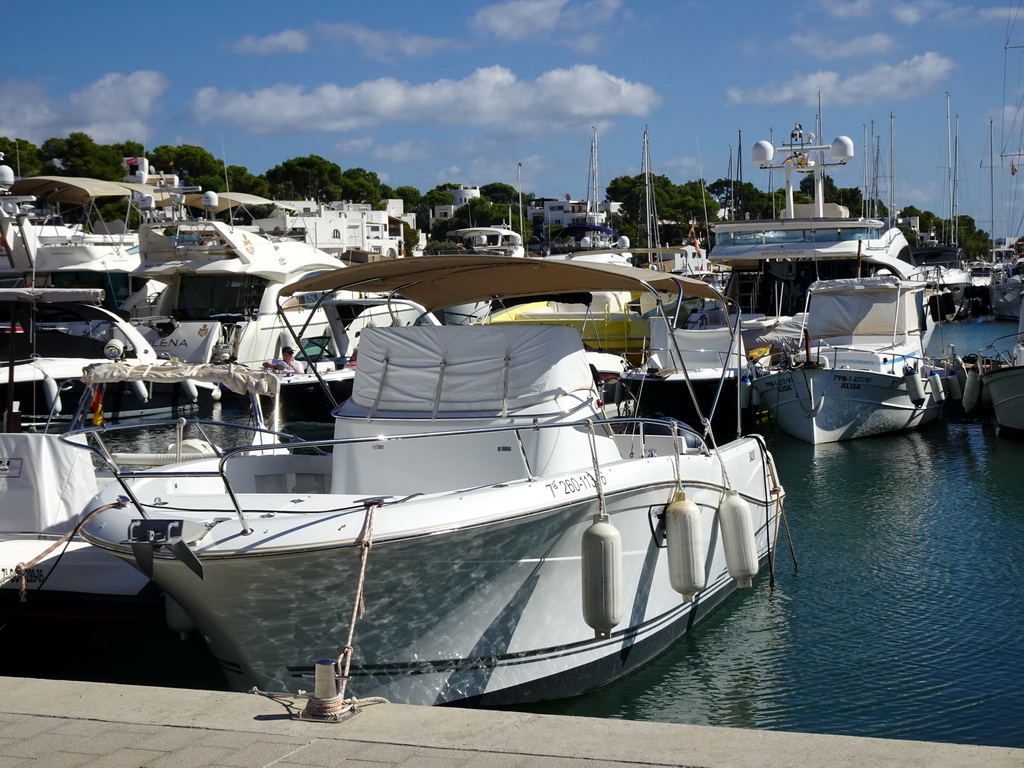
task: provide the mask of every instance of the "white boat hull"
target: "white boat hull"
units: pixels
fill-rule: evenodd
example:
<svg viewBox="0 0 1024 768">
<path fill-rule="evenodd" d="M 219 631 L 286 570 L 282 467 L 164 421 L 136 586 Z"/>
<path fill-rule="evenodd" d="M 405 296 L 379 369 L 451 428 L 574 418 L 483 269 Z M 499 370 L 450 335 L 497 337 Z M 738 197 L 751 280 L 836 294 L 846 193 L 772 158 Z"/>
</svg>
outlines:
<svg viewBox="0 0 1024 768">
<path fill-rule="evenodd" d="M 907 386 L 902 376 L 883 372 L 810 367 L 806 366 L 773 374 L 754 381 L 753 387 L 762 404 L 771 414 L 780 429 L 794 437 L 815 444 L 827 443 L 917 428 L 937 418 L 941 412 L 941 404 L 926 390 L 923 405 L 914 406 L 907 392 Z"/>
<path fill-rule="evenodd" d="M 1024 367 L 1015 366 L 997 369 L 981 376 L 982 389 L 990 400 L 998 424 L 1002 427 L 1017 430 L 1024 430 Z"/>
<path fill-rule="evenodd" d="M 384 529 L 387 518 L 467 521 L 433 533 L 427 528 L 392 539 L 382 530 L 369 553 L 365 598 L 366 614 L 357 624 L 349 694 L 361 698 L 380 695 L 397 702 L 432 705 L 459 701 L 495 705 L 548 699 L 581 693 L 625 674 L 658 654 L 737 587 L 727 572 L 716 510 L 723 496 L 722 466 L 716 457 L 687 457 L 684 488 L 701 509 L 708 584 L 690 604 L 670 588 L 666 555 L 652 529 L 675 490 L 672 457 L 630 459 L 628 467 L 602 466 L 609 517 L 623 537 L 623 619 L 606 638 L 597 637 L 582 616 L 581 538 L 599 510 L 591 476 L 584 472 L 410 499 L 376 510 L 376 530 Z M 319 658 L 337 658 L 346 642 L 359 574 L 359 544 L 350 539 L 362 529 L 365 512 L 350 499 L 328 494 L 294 500 L 295 494 L 281 494 L 279 499 L 260 498 L 264 509 L 274 502 L 293 509 L 305 503 L 344 511 L 311 516 L 266 513 L 255 520 L 252 538 L 240 536 L 237 520 L 220 523 L 193 547 L 205 569 L 202 581 L 179 560 L 157 552 L 153 577 L 192 617 L 235 690 L 309 690 L 312 682 L 301 680 Z M 764 453 L 758 440 L 746 437 L 721 449 L 730 480 L 752 507 L 759 558 L 764 561 L 774 544 L 776 503 L 765 504 Z M 128 524 L 139 513 L 130 507 L 105 513 L 102 530 L 90 524 L 87 537 L 133 563 L 133 555 L 123 544 Z M 174 506 L 202 510 L 182 518 L 230 517 L 230 510 L 212 508 L 210 494 L 191 497 L 179 489 Z M 168 481 L 152 481 L 137 492 L 161 494 Z M 243 508 L 254 500 L 242 495 Z"/>
</svg>

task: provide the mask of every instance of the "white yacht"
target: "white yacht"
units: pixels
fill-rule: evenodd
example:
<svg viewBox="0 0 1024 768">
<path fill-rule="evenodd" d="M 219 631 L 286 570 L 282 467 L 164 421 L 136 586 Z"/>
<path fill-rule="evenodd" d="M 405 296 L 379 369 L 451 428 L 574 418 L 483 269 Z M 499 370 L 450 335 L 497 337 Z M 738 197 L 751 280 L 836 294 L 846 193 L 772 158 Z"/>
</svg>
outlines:
<svg viewBox="0 0 1024 768">
<path fill-rule="evenodd" d="M 652 660 L 739 587 L 748 587 L 775 548 L 783 494 L 772 456 L 759 436 L 739 438 L 713 448 L 679 422 L 602 418 L 597 389 L 577 330 L 560 326 L 420 325 L 362 330 L 352 397 L 336 410 L 334 439 L 230 451 L 220 458 L 169 466 L 144 476 L 118 473 L 122 485 L 100 493 L 93 505 L 106 507 L 82 527 L 87 541 L 151 574 L 196 623 L 234 688 L 288 691 L 313 688 L 314 712 L 337 714 L 371 696 L 411 704 L 512 704 L 575 695 L 604 685 Z M 343 290 L 401 295 L 431 311 L 445 305 L 561 292 L 690 289 L 684 278 L 607 265 L 462 254 L 362 264 L 292 284 L 283 294 Z M 111 504 L 119 493 L 131 498 L 126 505 Z M 88 428 L 77 439 L 93 440 Z"/>
</svg>

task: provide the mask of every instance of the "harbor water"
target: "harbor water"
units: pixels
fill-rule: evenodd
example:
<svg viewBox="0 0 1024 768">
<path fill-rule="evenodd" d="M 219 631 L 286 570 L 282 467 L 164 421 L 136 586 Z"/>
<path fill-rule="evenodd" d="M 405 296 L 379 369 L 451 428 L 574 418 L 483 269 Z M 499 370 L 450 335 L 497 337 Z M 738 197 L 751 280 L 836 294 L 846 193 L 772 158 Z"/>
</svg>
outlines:
<svg viewBox="0 0 1024 768">
<path fill-rule="evenodd" d="M 739 592 L 659 659 L 631 676 L 585 696 L 522 709 L 542 713 L 1000 746 L 1024 747 L 1024 505 L 1017 494 L 1024 485 L 1024 440 L 1000 432 L 994 421 L 976 418 L 947 418 L 914 432 L 813 447 L 766 428 L 786 490 L 786 516 L 796 564 L 784 531 L 776 549 L 773 575 L 764 571 L 751 589 Z M 12 623 L 0 627 L 1 674 L 218 689 L 226 685 L 195 632 L 183 643 L 168 631 L 141 622 L 82 628 L 58 620 L 29 628 Z M 945 325 L 934 332 L 930 351 L 952 344 L 960 355 L 976 352 L 996 337 L 1014 332 L 1014 323 L 971 323 Z"/>
<path fill-rule="evenodd" d="M 655 663 L 632 676 L 583 698 L 544 705 L 534 711 L 695 724 L 1003 746 L 1024 747 L 1024 538 L 1024 440 L 1001 433 L 994 420 L 948 418 L 913 432 L 814 446 L 766 429 L 786 491 L 786 515 L 798 564 L 796 568 L 784 538 L 776 554 L 774 584 L 763 574 L 752 590 L 739 593 Z M 997 337 L 1015 332 L 1015 323 L 952 323 L 934 330 L 929 353 L 951 344 L 960 355 L 975 353 Z"/>
</svg>

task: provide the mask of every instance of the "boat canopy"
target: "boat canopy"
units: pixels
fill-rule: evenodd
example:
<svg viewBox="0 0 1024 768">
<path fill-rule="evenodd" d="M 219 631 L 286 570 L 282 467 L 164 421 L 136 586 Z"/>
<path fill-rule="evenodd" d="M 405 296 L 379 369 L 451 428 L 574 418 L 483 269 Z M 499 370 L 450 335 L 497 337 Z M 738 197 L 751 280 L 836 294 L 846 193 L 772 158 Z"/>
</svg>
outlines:
<svg viewBox="0 0 1024 768">
<path fill-rule="evenodd" d="M 92 364 L 84 369 L 82 379 L 86 385 L 141 381 L 161 383 L 178 383 L 188 380 L 209 383 L 222 384 L 239 394 L 253 394 L 275 396 L 279 393 L 280 382 L 275 374 L 264 371 L 254 371 L 243 366 L 231 364 L 218 365 L 206 364 L 176 364 L 140 365 L 123 362 L 103 362 Z"/>
<path fill-rule="evenodd" d="M 45 198 L 49 201 L 81 205 L 86 205 L 93 199 L 103 197 L 129 197 L 134 193 L 154 194 L 159 188 L 151 185 L 126 182 L 109 181 L 84 177 L 36 176 L 16 180 L 9 190 L 12 195 L 34 195 Z"/>
<path fill-rule="evenodd" d="M 708 283 L 668 273 L 603 263 L 461 254 L 403 258 L 357 265 L 324 273 L 292 283 L 281 290 L 281 297 L 306 292 L 344 290 L 378 293 L 397 293 L 431 311 L 460 304 L 557 293 L 616 291 L 656 291 L 670 294 L 724 300 L 720 292 Z"/>
<path fill-rule="evenodd" d="M 829 280 L 814 282 L 809 289 L 807 328 L 812 338 L 822 338 L 856 336 L 886 336 L 894 333 L 903 334 L 918 328 L 918 317 L 914 292 L 920 292 L 921 286 L 905 282 L 891 276 Z"/>
<path fill-rule="evenodd" d="M 105 290 L 101 288 L 1 288 L 0 293 L 0 303 L 80 303 L 101 304 L 105 295 Z"/>
<path fill-rule="evenodd" d="M 276 205 L 287 208 L 292 207 L 285 203 L 281 203 L 252 194 L 237 192 L 217 192 L 218 204 L 214 210 L 216 212 L 221 212 L 233 207 L 249 205 Z M 190 194 L 185 196 L 184 201 L 186 206 L 194 208 L 204 208 L 204 196 L 200 194 Z M 164 205 L 162 201 L 158 201 L 157 206 Z"/>
<path fill-rule="evenodd" d="M 501 325 L 479 327 L 457 326 L 416 326 L 363 329 L 352 393 L 353 402 L 374 412 L 418 412 L 437 413 L 494 411 L 503 412 L 554 401 L 560 396 L 593 389 L 593 377 L 578 332 L 569 326 Z"/>
</svg>

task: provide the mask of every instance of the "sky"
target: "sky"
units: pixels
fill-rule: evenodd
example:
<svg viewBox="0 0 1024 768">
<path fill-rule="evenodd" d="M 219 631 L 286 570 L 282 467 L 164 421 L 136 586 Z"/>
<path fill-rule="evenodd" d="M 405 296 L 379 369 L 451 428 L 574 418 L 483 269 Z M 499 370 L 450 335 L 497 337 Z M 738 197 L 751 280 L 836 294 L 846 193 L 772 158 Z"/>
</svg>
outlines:
<svg viewBox="0 0 1024 768">
<path fill-rule="evenodd" d="M 475 186 L 501 181 L 534 196 L 588 198 L 594 135 L 600 189 L 617 176 L 640 174 L 646 128 L 651 172 L 679 183 L 737 177 L 767 191 L 770 176 L 751 162 L 751 147 L 761 139 L 783 144 L 796 123 L 813 132 L 820 118 L 820 143 L 845 135 L 853 140 L 857 157 L 828 171 L 839 188 L 876 183 L 882 200 L 898 210 L 909 204 L 947 217 L 954 209 L 1000 237 L 1024 234 L 1011 168 L 1021 164 L 1020 80 L 1024 17 L 1016 23 L 1021 0 L 997 5 L 980 0 L 825 0 L 792 5 L 698 0 L 521 0 L 437 3 L 391 0 L 369 3 L 329 1 L 220 3 L 53 0 L 4 15 L 4 70 L 0 78 L 0 135 L 36 143 L 82 130 L 99 143 L 135 140 L 146 146 L 194 144 L 257 175 L 290 158 L 317 154 L 343 167 L 374 171 L 391 187 L 412 186 L 424 192 L 446 182 Z"/>
</svg>

